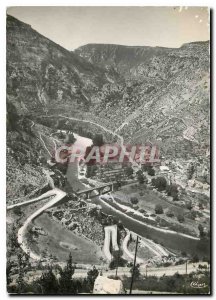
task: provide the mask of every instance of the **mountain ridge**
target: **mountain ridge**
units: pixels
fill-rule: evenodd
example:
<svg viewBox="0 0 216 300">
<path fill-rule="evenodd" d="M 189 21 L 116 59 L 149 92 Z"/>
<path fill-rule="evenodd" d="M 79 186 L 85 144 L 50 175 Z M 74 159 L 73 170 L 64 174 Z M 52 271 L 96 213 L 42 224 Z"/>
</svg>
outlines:
<svg viewBox="0 0 216 300">
<path fill-rule="evenodd" d="M 162 144 L 161 148 L 164 154 L 175 155 L 166 147 L 172 143 L 177 145 L 186 143 L 189 148 L 183 151 L 179 148 L 179 154 L 184 156 L 186 152 L 193 156 L 192 146 L 188 146 L 188 142 L 195 146 L 199 143 L 209 145 L 209 41 L 187 43 L 178 48 L 170 48 L 143 46 L 134 46 L 94 44 L 83 46 L 72 53 L 35 31 L 32 27 L 8 15 L 7 20 L 7 101 L 19 115 L 26 115 L 30 114 L 33 119 L 35 115 L 62 113 L 68 115 L 78 115 L 101 124 L 107 124 L 113 130 L 121 134 L 128 143 L 139 143 L 148 140 Z M 195 153 L 199 152 L 197 148 Z"/>
</svg>

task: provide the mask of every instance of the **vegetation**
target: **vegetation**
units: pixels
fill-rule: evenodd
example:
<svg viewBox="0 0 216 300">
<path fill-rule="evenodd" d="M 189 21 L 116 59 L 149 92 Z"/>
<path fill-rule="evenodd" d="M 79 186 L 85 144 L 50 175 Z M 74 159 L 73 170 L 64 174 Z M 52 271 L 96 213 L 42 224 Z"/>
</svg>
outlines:
<svg viewBox="0 0 216 300">
<path fill-rule="evenodd" d="M 133 174 L 133 168 L 131 166 L 127 166 L 129 167 L 125 168 L 125 173 L 127 177 L 131 177 Z"/>
<path fill-rule="evenodd" d="M 26 272 L 32 269 L 31 265 L 29 265 L 29 269 L 24 271 L 23 264 L 21 257 L 18 266 L 18 276 L 16 282 L 12 284 L 12 280 L 10 275 L 8 275 L 8 293 L 27 294 L 31 294 L 29 293 L 38 294 L 44 294 L 48 295 L 53 294 L 60 294 L 64 295 L 68 294 L 87 293 L 92 293 L 95 279 L 96 279 L 99 273 L 95 266 L 87 272 L 87 277 L 82 280 L 74 280 L 73 275 L 75 270 L 75 266 L 72 262 L 72 258 L 71 254 L 70 254 L 66 263 L 66 266 L 63 268 L 58 265 L 50 265 L 46 266 L 41 275 L 39 279 L 34 280 L 30 283 L 27 281 L 25 276 Z"/>
<path fill-rule="evenodd" d="M 136 205 L 138 202 L 138 198 L 136 197 L 131 197 L 131 199 L 130 200 L 133 205 Z"/>
<path fill-rule="evenodd" d="M 178 221 L 181 223 L 183 223 L 185 220 L 184 216 L 180 214 L 177 216 Z"/>
<path fill-rule="evenodd" d="M 165 178 L 161 176 L 162 177 L 153 178 L 151 182 L 152 182 L 152 185 L 156 187 L 159 191 L 161 191 L 165 190 L 167 186 L 167 182 Z"/>
<path fill-rule="evenodd" d="M 104 143 L 103 135 L 101 134 L 95 134 L 93 138 L 93 145 L 95 146 L 99 146 L 99 147 L 103 145 Z"/>
<path fill-rule="evenodd" d="M 163 214 L 163 208 L 160 204 L 156 204 L 155 207 L 155 213 L 158 214 Z"/>
<path fill-rule="evenodd" d="M 113 258 L 109 265 L 110 270 L 111 269 L 115 269 L 119 267 L 123 267 L 125 266 L 127 262 L 126 260 L 122 258 L 122 253 L 123 255 L 122 251 L 118 250 L 120 251 L 114 251 L 112 252 Z"/>
<path fill-rule="evenodd" d="M 166 186 L 166 191 L 168 196 L 172 196 L 174 201 L 178 200 L 178 189 L 176 184 L 171 184 Z"/>
<path fill-rule="evenodd" d="M 140 272 L 140 265 L 138 264 L 137 263 L 133 269 L 133 265 L 130 270 L 131 275 L 131 277 L 133 273 L 133 275 L 134 280 L 137 280 L 140 276 L 141 275 Z"/>
<path fill-rule="evenodd" d="M 182 275 L 177 273 L 172 276 L 163 276 L 159 278 L 155 276 L 149 276 L 145 277 L 141 276 L 134 281 L 133 286 L 134 290 L 146 291 L 165 292 L 169 293 L 192 294 L 208 294 L 210 289 L 210 273 L 204 270 L 200 273 L 201 279 L 198 280 L 204 286 L 201 288 L 197 288 L 191 287 L 190 283 L 193 281 L 197 281 L 197 274 L 191 273 L 188 275 Z M 129 290 L 130 286 L 131 279 L 128 277 L 124 277 L 123 282 L 124 287 Z"/>
</svg>

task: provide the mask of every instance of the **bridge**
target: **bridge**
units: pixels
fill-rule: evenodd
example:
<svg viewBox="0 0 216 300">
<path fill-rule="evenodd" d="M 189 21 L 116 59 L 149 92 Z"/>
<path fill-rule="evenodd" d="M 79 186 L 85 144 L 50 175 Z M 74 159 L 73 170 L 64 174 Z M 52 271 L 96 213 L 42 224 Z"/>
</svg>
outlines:
<svg viewBox="0 0 216 300">
<path fill-rule="evenodd" d="M 113 191 L 113 187 L 115 182 L 110 182 L 105 184 L 98 186 L 100 187 L 95 187 L 80 191 L 74 193 L 78 196 L 83 195 L 85 195 L 87 199 L 88 198 L 94 197 L 100 195 L 107 194 L 105 193 L 111 192 Z"/>
</svg>

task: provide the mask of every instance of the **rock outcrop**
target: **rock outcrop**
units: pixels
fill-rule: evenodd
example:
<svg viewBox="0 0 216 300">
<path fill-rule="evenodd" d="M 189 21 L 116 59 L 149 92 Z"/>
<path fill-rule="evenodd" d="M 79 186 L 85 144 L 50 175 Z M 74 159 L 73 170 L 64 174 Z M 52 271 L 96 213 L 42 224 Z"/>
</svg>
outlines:
<svg viewBox="0 0 216 300">
<path fill-rule="evenodd" d="M 125 294 L 123 287 L 122 281 L 120 280 L 116 280 L 110 279 L 106 277 L 102 276 L 98 276 L 95 281 L 94 285 L 93 294 Z"/>
</svg>

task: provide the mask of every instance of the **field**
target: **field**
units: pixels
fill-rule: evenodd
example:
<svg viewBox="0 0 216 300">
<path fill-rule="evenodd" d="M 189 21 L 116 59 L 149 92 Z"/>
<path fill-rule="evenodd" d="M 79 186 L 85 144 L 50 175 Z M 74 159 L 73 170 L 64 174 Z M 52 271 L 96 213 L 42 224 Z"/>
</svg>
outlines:
<svg viewBox="0 0 216 300">
<path fill-rule="evenodd" d="M 148 186 L 144 186 L 131 184 L 123 187 L 113 195 L 117 203 L 131 206 L 131 198 L 135 197 L 138 201 L 137 205 L 133 206 L 138 210 L 143 211 L 143 216 L 147 217 L 153 214 L 153 218 L 157 221 L 157 217 L 161 219 L 160 223 L 160 227 L 168 228 L 195 236 L 199 235 L 198 225 L 202 222 L 204 226 L 208 226 L 208 222 L 204 216 L 196 220 L 191 218 L 191 213 L 189 209 L 178 204 L 178 201 L 172 201 L 172 197 L 162 194 L 155 190 L 150 189 Z M 155 206 L 159 204 L 162 206 L 164 214 L 155 215 Z M 180 215 L 184 216 L 184 221 L 180 223 L 177 218 L 179 214 Z M 173 217 L 168 217 L 166 214 L 168 211 L 173 213 Z M 199 212 L 201 216 L 203 212 Z"/>
<path fill-rule="evenodd" d="M 78 263 L 95 264 L 100 264 L 100 257 L 104 257 L 99 247 L 89 240 L 82 237 L 76 235 L 72 232 L 66 229 L 60 224 L 56 222 L 45 213 L 35 219 L 34 224 L 40 227 L 45 231 L 47 235 L 39 235 L 37 241 L 37 245 L 39 249 L 40 253 L 47 250 L 51 254 L 57 257 L 59 261 L 65 261 L 67 258 L 69 253 L 72 252 L 73 261 Z"/>
<path fill-rule="evenodd" d="M 103 254 L 99 247 L 91 241 L 83 237 L 76 235 L 72 232 L 63 227 L 60 223 L 55 222 L 47 213 L 43 213 L 43 214 L 36 218 L 28 228 L 29 231 L 35 226 L 42 229 L 40 230 L 46 233 L 44 234 L 46 235 L 40 234 L 36 237 L 31 233 L 26 233 L 26 238 L 29 240 L 28 243 L 31 250 L 39 254 L 45 252 L 50 255 L 51 254 L 56 257 L 59 261 L 64 261 L 68 258 L 68 254 L 71 252 L 73 257 L 73 261 L 78 263 L 95 264 L 101 264 L 100 258 L 103 257 Z M 26 220 L 28 216 L 45 204 L 49 200 L 47 199 L 21 208 L 21 214 L 18 216 L 13 210 L 7 211 L 7 233 L 10 234 L 11 233 L 12 225 L 16 224 L 16 220 L 19 220 L 19 226 Z M 19 227 L 17 227 L 15 231 L 18 231 Z"/>
</svg>

